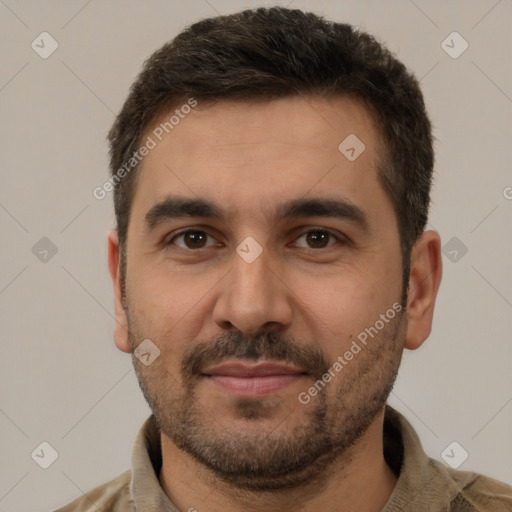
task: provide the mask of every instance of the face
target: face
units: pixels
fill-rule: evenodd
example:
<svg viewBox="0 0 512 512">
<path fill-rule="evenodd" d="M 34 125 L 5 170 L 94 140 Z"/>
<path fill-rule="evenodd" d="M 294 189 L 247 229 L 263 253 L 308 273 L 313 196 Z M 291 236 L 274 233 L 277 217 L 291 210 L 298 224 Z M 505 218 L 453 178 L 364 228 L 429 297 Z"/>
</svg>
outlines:
<svg viewBox="0 0 512 512">
<path fill-rule="evenodd" d="M 298 485 L 323 471 L 360 439 L 384 405 L 396 375 L 404 345 L 406 322 L 402 303 L 402 264 L 397 223 L 393 208 L 378 179 L 379 139 L 367 110 L 349 98 L 288 98 L 262 103 L 223 101 L 208 105 L 199 103 L 141 162 L 127 236 L 126 323 L 129 335 L 116 335 L 117 347 L 129 352 L 148 339 L 161 353 L 149 366 L 133 357 L 141 388 L 165 436 L 226 481 L 243 488 L 266 489 Z M 365 145 L 363 153 L 354 141 L 342 152 L 337 147 L 352 133 Z"/>
</svg>

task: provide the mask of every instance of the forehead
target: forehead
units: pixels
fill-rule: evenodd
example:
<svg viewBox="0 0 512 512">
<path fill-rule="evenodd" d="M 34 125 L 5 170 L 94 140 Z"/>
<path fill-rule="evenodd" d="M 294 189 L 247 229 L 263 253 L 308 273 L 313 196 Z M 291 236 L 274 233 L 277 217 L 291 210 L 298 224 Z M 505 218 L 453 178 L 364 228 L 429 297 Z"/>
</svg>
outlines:
<svg viewBox="0 0 512 512">
<path fill-rule="evenodd" d="M 342 195 L 357 197 L 364 190 L 369 193 L 378 192 L 377 168 L 379 164 L 380 140 L 369 111 L 359 102 L 347 97 L 324 98 L 314 97 L 288 97 L 266 102 L 226 101 L 203 103 L 199 102 L 195 108 L 183 110 L 180 117 L 175 116 L 172 126 L 168 121 L 179 105 L 156 120 L 146 131 L 143 140 L 152 139 L 154 146 L 140 164 L 133 209 L 148 208 L 170 195 L 209 196 L 227 208 L 249 211 L 255 197 L 262 208 L 307 194 L 314 189 L 315 195 L 329 194 L 336 190 Z"/>
<path fill-rule="evenodd" d="M 183 152 L 200 151 L 204 148 L 212 149 L 213 142 L 219 150 L 221 145 L 238 144 L 290 144 L 303 146 L 305 150 L 315 146 L 329 147 L 336 150 L 339 142 L 348 134 L 359 134 L 360 138 L 372 139 L 370 143 L 377 142 L 378 134 L 375 129 L 372 115 L 360 100 L 344 96 L 334 96 L 329 98 L 316 96 L 293 96 L 271 101 L 257 101 L 227 100 L 198 102 L 195 108 L 184 110 L 179 118 L 174 114 L 187 104 L 177 105 L 157 118 L 146 131 L 146 135 L 153 137 L 158 145 L 163 148 L 169 145 L 180 145 Z"/>
</svg>

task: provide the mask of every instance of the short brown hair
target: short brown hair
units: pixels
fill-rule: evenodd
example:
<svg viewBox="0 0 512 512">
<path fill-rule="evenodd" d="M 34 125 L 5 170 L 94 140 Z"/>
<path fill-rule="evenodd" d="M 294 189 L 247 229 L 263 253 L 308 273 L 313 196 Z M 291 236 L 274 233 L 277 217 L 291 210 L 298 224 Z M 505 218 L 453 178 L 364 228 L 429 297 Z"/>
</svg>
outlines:
<svg viewBox="0 0 512 512">
<path fill-rule="evenodd" d="M 430 122 L 426 113 L 423 97 L 417 80 L 396 57 L 373 37 L 347 24 L 328 21 L 312 13 L 278 7 L 247 10 L 235 14 L 205 19 L 190 26 L 156 52 L 146 61 L 108 135 L 110 146 L 110 169 L 113 176 L 137 150 L 144 132 L 158 115 L 191 97 L 200 100 L 234 99 L 268 101 L 282 97 L 306 94 L 322 96 L 345 95 L 362 101 L 370 109 L 385 147 L 384 163 L 377 174 L 394 207 L 400 235 L 404 272 L 404 290 L 408 283 L 410 250 L 427 223 L 434 157 Z M 136 168 L 114 184 L 114 204 L 123 262 L 131 206 L 137 175 Z"/>
</svg>

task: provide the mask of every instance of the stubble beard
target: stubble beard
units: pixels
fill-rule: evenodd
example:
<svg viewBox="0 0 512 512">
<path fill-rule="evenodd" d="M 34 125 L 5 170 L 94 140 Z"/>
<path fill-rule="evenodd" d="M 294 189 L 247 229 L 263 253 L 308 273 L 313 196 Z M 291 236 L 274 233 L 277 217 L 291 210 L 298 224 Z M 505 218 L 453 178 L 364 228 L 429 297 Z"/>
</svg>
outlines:
<svg viewBox="0 0 512 512">
<path fill-rule="evenodd" d="M 188 454 L 228 485 L 244 490 L 272 492 L 308 485 L 321 485 L 330 466 L 336 461 L 349 465 L 351 457 L 351 449 L 362 437 L 384 406 L 395 381 L 401 359 L 405 326 L 402 311 L 381 330 L 311 401 L 306 407 L 297 401 L 289 407 L 304 409 L 295 425 L 288 425 L 286 419 L 270 431 L 256 428 L 258 424 L 270 414 L 265 399 L 239 399 L 234 402 L 234 413 L 237 420 L 246 420 L 248 428 L 235 430 L 229 428 L 229 423 L 216 421 L 201 404 L 195 393 L 200 368 L 229 357 L 248 360 L 271 359 L 301 364 L 314 369 L 310 382 L 305 387 L 305 391 L 331 367 L 317 348 L 300 346 L 279 334 L 266 333 L 256 338 L 248 338 L 240 333 L 229 333 L 215 340 L 195 345 L 182 359 L 180 376 L 172 376 L 160 363 L 145 367 L 133 357 L 133 363 L 141 389 L 154 415 L 159 429 L 179 448 Z M 145 338 L 135 335 L 140 331 L 133 321 L 129 319 L 130 338 L 133 348 Z"/>
</svg>

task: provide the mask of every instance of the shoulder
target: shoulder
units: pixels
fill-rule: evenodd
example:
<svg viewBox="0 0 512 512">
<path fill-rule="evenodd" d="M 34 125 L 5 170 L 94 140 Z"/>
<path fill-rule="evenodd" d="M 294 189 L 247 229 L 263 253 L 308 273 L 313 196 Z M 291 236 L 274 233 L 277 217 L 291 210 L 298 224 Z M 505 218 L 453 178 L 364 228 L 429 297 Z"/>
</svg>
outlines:
<svg viewBox="0 0 512 512">
<path fill-rule="evenodd" d="M 471 472 L 457 471 L 451 470 L 450 473 L 459 490 L 452 502 L 452 511 L 457 512 L 475 511 L 482 512 L 512 512 L 512 486 L 487 476 Z"/>
<path fill-rule="evenodd" d="M 447 512 L 512 512 L 512 486 L 476 472 L 454 469 L 425 454 L 418 436 L 412 426 L 404 416 L 387 405 L 384 429 L 385 455 L 390 467 L 397 467 L 400 475 L 385 512 L 404 510 Z"/>
<path fill-rule="evenodd" d="M 130 494 L 131 470 L 128 470 L 112 480 L 91 490 L 67 505 L 53 512 L 128 512 L 133 510 Z"/>
</svg>

